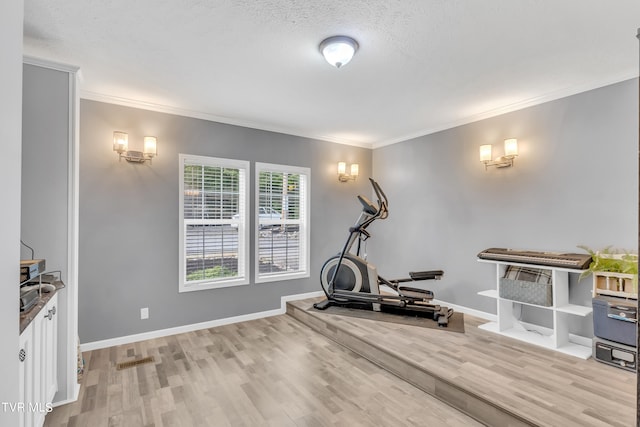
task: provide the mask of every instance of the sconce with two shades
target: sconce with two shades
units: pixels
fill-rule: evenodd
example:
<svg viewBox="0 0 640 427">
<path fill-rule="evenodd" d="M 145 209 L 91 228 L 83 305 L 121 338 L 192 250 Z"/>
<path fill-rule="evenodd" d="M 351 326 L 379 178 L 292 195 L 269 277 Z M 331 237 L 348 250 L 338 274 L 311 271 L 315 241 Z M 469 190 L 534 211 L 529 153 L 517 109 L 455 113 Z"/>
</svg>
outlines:
<svg viewBox="0 0 640 427">
<path fill-rule="evenodd" d="M 350 180 L 354 180 L 358 177 L 359 173 L 359 165 L 356 163 L 350 165 L 350 173 L 346 173 L 347 167 L 346 162 L 338 162 L 338 178 L 340 182 L 346 182 Z"/>
<path fill-rule="evenodd" d="M 514 163 L 514 158 L 518 156 L 518 148 L 517 139 L 513 138 L 504 141 L 504 155 L 494 159 L 492 157 L 492 145 L 489 144 L 480 146 L 480 161 L 484 163 L 486 171 L 491 166 L 498 168 L 512 167 Z"/>
<path fill-rule="evenodd" d="M 138 163 L 143 163 L 148 160 L 150 164 L 153 157 L 157 156 L 157 144 L 156 137 L 150 136 L 145 136 L 144 139 L 143 151 L 136 151 L 128 150 L 128 134 L 124 132 L 115 131 L 113 135 L 113 150 L 119 154 L 119 159 L 123 158 L 129 162 Z"/>
</svg>

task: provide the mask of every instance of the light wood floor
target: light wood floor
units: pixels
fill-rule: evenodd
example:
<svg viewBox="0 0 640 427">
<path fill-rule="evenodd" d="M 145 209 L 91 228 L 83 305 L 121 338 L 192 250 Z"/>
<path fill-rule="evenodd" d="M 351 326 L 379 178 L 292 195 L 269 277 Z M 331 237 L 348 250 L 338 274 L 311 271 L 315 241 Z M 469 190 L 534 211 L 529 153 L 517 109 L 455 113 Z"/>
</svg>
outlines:
<svg viewBox="0 0 640 427">
<path fill-rule="evenodd" d="M 55 408 L 46 418 L 45 426 L 145 426 L 378 426 L 476 426 L 480 424 L 305 326 L 287 315 L 273 317 L 84 353 L 87 366 L 78 402 Z M 119 371 L 114 367 L 117 363 L 129 361 L 153 355 L 155 362 Z"/>
<path fill-rule="evenodd" d="M 287 309 L 290 314 L 325 334 L 368 357 L 429 392 L 484 420 L 492 420 L 491 406 L 521 417 L 520 421 L 506 420 L 487 421 L 487 425 L 534 425 L 558 427 L 612 427 L 627 427 L 636 425 L 636 373 L 605 365 L 592 359 L 584 360 L 478 329 L 484 320 L 465 315 L 465 334 L 328 314 L 309 309 L 313 300 L 289 302 Z M 474 397 L 490 404 L 478 409 L 476 403 L 470 404 Z"/>
</svg>

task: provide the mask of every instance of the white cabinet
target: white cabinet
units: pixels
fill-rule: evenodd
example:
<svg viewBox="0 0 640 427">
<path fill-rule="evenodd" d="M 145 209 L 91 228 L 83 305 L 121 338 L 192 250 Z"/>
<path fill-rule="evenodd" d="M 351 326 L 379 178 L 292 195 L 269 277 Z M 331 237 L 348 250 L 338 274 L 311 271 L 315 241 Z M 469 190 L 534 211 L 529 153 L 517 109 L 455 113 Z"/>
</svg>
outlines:
<svg viewBox="0 0 640 427">
<path fill-rule="evenodd" d="M 21 334 L 19 338 L 19 357 L 20 361 L 19 368 L 19 399 L 18 403 L 26 406 L 28 402 L 35 402 L 34 394 L 35 388 L 34 379 L 36 366 L 34 355 L 34 332 L 35 326 L 32 322 Z M 19 414 L 19 427 L 28 427 L 34 425 L 34 412 L 28 411 L 23 407 Z"/>
<path fill-rule="evenodd" d="M 47 317 L 44 344 L 45 342 L 45 350 L 43 353 L 45 361 L 43 364 L 45 381 L 43 389 L 45 393 L 45 403 L 51 403 L 58 389 L 57 375 L 58 335 L 58 311 L 57 294 L 52 299 L 47 305 L 47 311 L 45 318 Z"/>
<path fill-rule="evenodd" d="M 58 298 L 57 292 L 46 304 L 20 335 L 19 346 L 19 356 L 20 360 L 19 371 L 19 391 L 20 399 L 17 411 L 20 415 L 19 427 L 38 427 L 43 425 L 46 414 L 51 411 L 51 403 L 58 388 L 57 381 L 57 340 L 58 330 L 57 326 Z"/>
<path fill-rule="evenodd" d="M 496 264 L 496 285 L 494 289 L 479 292 L 478 294 L 497 300 L 497 321 L 484 324 L 479 328 L 584 359 L 588 359 L 592 355 L 591 338 L 576 336 L 569 333 L 569 316 L 585 317 L 592 313 L 592 307 L 588 307 L 569 303 L 569 273 L 581 274 L 583 270 L 576 270 L 544 266 L 479 259 L 479 262 Z M 530 304 L 500 297 L 500 278 L 504 276 L 506 269 L 508 265 L 542 269 L 551 271 L 553 304 L 549 306 Z M 514 303 L 537 307 L 541 309 L 548 310 L 552 313 L 553 325 L 551 330 L 535 325 L 522 323 L 513 314 Z"/>
</svg>

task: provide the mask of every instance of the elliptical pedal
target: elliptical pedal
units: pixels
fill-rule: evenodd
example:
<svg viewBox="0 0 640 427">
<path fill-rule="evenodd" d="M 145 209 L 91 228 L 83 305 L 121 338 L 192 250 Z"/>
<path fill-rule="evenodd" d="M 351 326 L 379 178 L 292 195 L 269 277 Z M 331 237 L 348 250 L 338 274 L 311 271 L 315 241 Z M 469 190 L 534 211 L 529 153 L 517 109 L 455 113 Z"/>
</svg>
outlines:
<svg viewBox="0 0 640 427">
<path fill-rule="evenodd" d="M 409 272 L 411 279 L 415 281 L 426 280 L 436 280 L 441 278 L 445 273 L 441 270 L 432 270 L 430 271 Z"/>
<path fill-rule="evenodd" d="M 428 290 L 419 288 L 400 286 L 398 286 L 397 291 L 399 295 L 411 298 L 420 299 L 426 301 L 431 301 L 434 297 L 433 291 Z"/>
</svg>

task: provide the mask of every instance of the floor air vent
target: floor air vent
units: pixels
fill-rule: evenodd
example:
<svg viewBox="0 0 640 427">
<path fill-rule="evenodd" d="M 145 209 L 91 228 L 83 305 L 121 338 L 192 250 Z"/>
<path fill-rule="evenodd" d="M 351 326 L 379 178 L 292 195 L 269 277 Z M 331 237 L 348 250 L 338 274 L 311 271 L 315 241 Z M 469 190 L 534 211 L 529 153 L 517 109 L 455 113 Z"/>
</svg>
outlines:
<svg viewBox="0 0 640 427">
<path fill-rule="evenodd" d="M 116 368 L 117 370 L 121 370 L 129 368 L 140 365 L 154 362 L 154 357 L 152 356 L 148 356 L 150 357 L 147 357 L 131 361 L 118 363 L 116 364 Z"/>
</svg>

